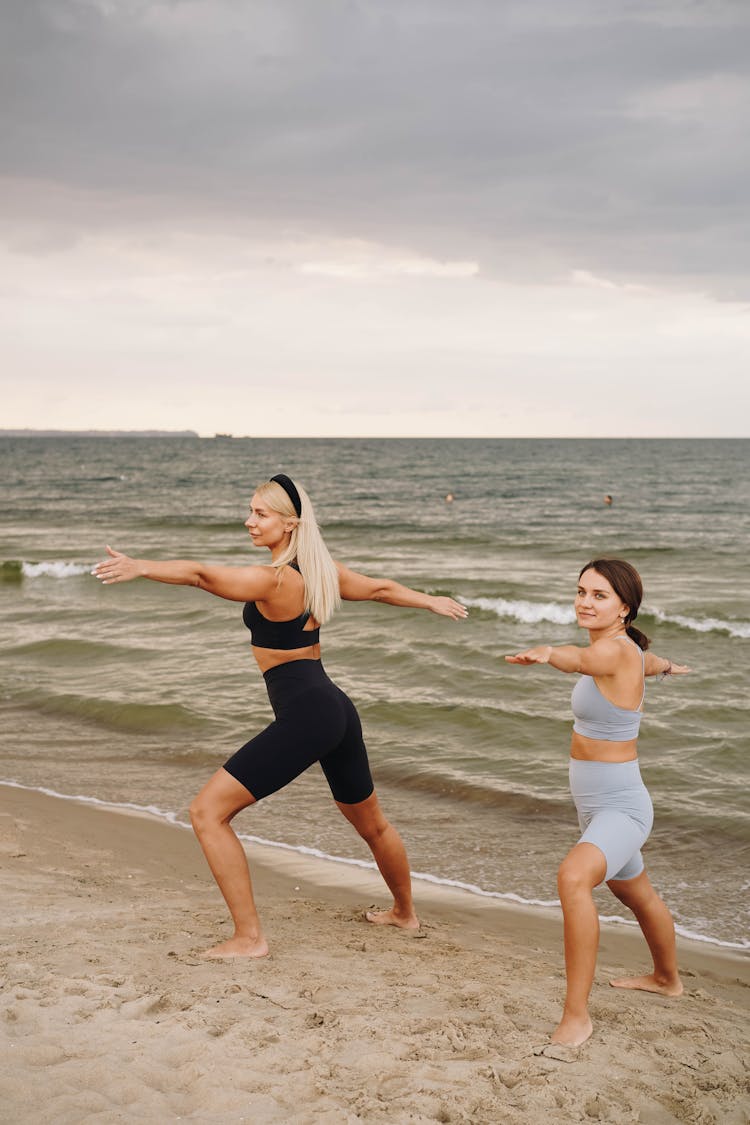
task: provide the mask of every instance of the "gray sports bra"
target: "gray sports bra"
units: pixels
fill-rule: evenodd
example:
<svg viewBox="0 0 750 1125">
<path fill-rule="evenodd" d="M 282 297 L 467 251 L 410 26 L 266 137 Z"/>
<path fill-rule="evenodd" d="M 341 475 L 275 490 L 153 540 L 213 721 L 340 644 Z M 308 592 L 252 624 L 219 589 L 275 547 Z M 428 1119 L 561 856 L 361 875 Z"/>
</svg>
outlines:
<svg viewBox="0 0 750 1125">
<path fill-rule="evenodd" d="M 604 697 L 592 676 L 582 675 L 573 689 L 571 701 L 574 718 L 574 731 L 588 738 L 606 741 L 623 742 L 637 739 L 642 715 L 641 710 L 631 710 L 618 707 Z M 645 694 L 645 653 L 636 645 L 640 652 L 644 671 L 644 689 L 639 707 L 642 705 Z M 630 637 L 625 637 L 630 643 L 635 644 Z"/>
</svg>

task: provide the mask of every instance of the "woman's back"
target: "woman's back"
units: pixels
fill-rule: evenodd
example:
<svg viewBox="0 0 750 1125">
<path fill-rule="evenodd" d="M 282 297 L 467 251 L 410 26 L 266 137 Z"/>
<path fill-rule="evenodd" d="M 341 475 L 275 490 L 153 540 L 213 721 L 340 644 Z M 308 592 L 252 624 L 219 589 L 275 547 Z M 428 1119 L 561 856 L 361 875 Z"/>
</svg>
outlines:
<svg viewBox="0 0 750 1125">
<path fill-rule="evenodd" d="M 275 664 L 298 658 L 304 653 L 305 658 L 319 659 L 319 627 L 305 607 L 305 583 L 297 568 L 290 564 L 279 569 L 276 584 L 263 600 L 245 602 L 243 609 L 243 621 L 250 631 L 253 648 L 266 650 L 262 656 L 256 652 L 256 658 L 263 671 Z M 272 652 L 278 654 L 278 660 L 273 657 Z M 294 658 L 288 655 L 294 651 Z"/>
</svg>

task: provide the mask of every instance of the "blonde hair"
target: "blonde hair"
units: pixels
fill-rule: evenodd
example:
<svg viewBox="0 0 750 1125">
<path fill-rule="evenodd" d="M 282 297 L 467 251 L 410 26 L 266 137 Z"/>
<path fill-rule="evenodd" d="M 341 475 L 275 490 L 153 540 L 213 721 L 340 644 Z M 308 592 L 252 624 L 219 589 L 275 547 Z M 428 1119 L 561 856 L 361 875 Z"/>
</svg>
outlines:
<svg viewBox="0 0 750 1125">
<path fill-rule="evenodd" d="M 277 481 L 268 481 L 257 487 L 255 491 L 267 503 L 270 508 L 294 524 L 287 550 L 270 564 L 277 569 L 296 561 L 303 579 L 305 588 L 305 608 L 320 625 L 326 624 L 341 603 L 337 569 L 320 532 L 309 496 L 298 483 L 294 481 L 301 503 L 301 514 L 298 518 L 292 501 L 283 487 Z"/>
</svg>

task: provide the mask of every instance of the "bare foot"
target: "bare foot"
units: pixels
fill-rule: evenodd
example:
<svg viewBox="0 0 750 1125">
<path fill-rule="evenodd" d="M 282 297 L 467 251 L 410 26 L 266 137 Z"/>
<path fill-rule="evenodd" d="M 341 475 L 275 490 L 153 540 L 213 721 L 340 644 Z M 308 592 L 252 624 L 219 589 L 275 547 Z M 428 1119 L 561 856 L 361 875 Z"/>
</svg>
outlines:
<svg viewBox="0 0 750 1125">
<path fill-rule="evenodd" d="M 621 978 L 609 981 L 612 987 L 625 989 L 640 990 L 672 997 L 679 997 L 684 991 L 683 985 L 679 977 L 672 979 L 658 979 L 654 973 L 642 976 Z"/>
<path fill-rule="evenodd" d="M 387 911 L 367 911 L 365 915 L 368 922 L 377 925 L 392 925 L 403 929 L 418 930 L 420 927 L 419 919 L 413 911 L 407 915 L 399 914 L 394 908 Z"/>
<path fill-rule="evenodd" d="M 575 1063 L 581 1054 L 578 1048 L 561 1044 L 554 1044 L 550 1042 L 533 1048 L 532 1054 L 536 1056 L 542 1056 L 566 1063 Z"/>
<path fill-rule="evenodd" d="M 207 950 L 200 955 L 204 959 L 221 959 L 237 957 L 256 958 L 265 957 L 269 951 L 267 943 L 263 936 L 254 939 L 236 936 Z"/>
<path fill-rule="evenodd" d="M 586 1042 L 593 1032 L 593 1025 L 588 1015 L 582 1018 L 576 1018 L 564 1015 L 550 1040 L 551 1044 L 569 1047 L 577 1047 Z"/>
</svg>

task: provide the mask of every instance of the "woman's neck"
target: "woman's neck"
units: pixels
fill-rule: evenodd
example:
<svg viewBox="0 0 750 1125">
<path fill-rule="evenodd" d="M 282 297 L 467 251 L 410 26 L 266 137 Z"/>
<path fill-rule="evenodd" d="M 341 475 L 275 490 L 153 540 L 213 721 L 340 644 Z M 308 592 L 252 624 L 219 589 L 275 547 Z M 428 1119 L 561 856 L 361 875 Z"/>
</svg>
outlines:
<svg viewBox="0 0 750 1125">
<path fill-rule="evenodd" d="M 589 643 L 592 644 L 597 641 L 603 639 L 613 639 L 622 636 L 627 636 L 627 630 L 618 623 L 602 629 L 589 629 Z"/>
</svg>

